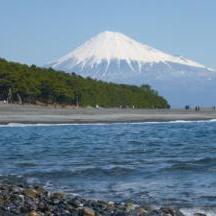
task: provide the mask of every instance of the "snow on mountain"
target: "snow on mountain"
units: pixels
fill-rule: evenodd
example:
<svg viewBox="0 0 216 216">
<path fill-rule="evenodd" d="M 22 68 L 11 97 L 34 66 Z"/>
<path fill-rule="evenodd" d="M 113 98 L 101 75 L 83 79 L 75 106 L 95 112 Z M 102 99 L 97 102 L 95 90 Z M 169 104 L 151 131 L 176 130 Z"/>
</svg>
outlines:
<svg viewBox="0 0 216 216">
<path fill-rule="evenodd" d="M 166 62 L 169 62 L 187 65 L 197 67 L 205 68 L 205 66 L 190 60 L 182 57 L 174 56 L 167 54 L 143 44 L 140 43 L 122 34 L 117 32 L 112 32 L 106 31 L 102 33 L 91 39 L 75 50 L 53 63 L 53 68 L 60 66 L 66 62 L 72 64 L 67 66 L 71 67 L 69 70 L 73 67 L 81 63 L 84 67 L 87 63 L 91 67 L 96 64 L 100 64 L 104 59 L 109 63 L 112 59 L 121 60 L 126 60 L 130 65 L 132 61 L 138 61 L 140 64 Z"/>
<path fill-rule="evenodd" d="M 216 103 L 216 96 L 210 96 L 211 92 L 216 86 L 216 72 L 213 70 L 208 68 L 203 65 L 189 59 L 179 56 L 170 55 L 146 45 L 138 42 L 128 37 L 121 33 L 105 31 L 92 38 L 70 53 L 55 61 L 50 63 L 48 66 L 58 70 L 62 70 L 68 72 L 74 72 L 85 77 L 88 76 L 100 80 L 122 83 L 139 85 L 144 84 L 150 84 L 154 88 L 158 90 L 160 94 L 168 98 L 169 102 L 174 106 L 182 106 L 185 104 L 198 104 L 206 106 Z"/>
</svg>

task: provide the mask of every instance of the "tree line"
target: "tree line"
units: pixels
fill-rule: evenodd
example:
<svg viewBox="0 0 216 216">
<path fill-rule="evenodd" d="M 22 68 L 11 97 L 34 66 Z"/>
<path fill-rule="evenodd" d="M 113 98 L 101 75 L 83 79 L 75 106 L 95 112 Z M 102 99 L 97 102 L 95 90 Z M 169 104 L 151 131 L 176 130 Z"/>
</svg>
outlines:
<svg viewBox="0 0 216 216">
<path fill-rule="evenodd" d="M 22 103 L 32 103 L 34 104 L 38 102 L 48 104 L 77 105 L 84 106 L 96 106 L 96 104 L 102 107 L 120 107 L 118 106 L 126 107 L 126 106 L 130 107 L 134 106 L 137 108 L 168 108 L 169 106 L 167 101 L 148 85 L 136 86 L 130 85 L 109 83 L 89 78 L 84 78 L 74 73 L 70 74 L 60 71 L 56 71 L 51 68 L 43 68 L 32 65 L 30 66 L 23 64 L 8 61 L 4 59 L 0 59 L 0 96 L 1 100 L 9 100 L 14 103 L 22 101 Z"/>
</svg>

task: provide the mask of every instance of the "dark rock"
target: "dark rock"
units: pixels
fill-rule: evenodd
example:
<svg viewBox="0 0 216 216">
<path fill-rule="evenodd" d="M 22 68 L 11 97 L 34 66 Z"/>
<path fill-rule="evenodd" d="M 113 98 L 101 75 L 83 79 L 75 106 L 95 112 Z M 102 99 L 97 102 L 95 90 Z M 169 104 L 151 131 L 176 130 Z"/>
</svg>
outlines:
<svg viewBox="0 0 216 216">
<path fill-rule="evenodd" d="M 167 208 L 162 208 L 158 210 L 153 210 L 146 214 L 146 216 L 184 216 L 179 210 L 171 208 L 165 207 Z"/>
<path fill-rule="evenodd" d="M 40 201 L 38 205 L 38 209 L 42 212 L 44 212 L 48 211 L 49 207 L 48 209 L 48 204 L 42 201 Z"/>
<path fill-rule="evenodd" d="M 36 210 L 37 209 L 37 205 L 36 200 L 33 199 L 29 197 L 27 197 L 26 196 L 24 205 L 29 211 Z"/>
<path fill-rule="evenodd" d="M 75 198 L 76 199 L 72 199 L 68 201 L 68 205 L 69 204 L 76 208 L 83 207 L 83 204 L 79 199 Z"/>
<path fill-rule="evenodd" d="M 208 216 L 205 214 L 199 213 L 195 213 L 194 216 Z"/>
<path fill-rule="evenodd" d="M 162 213 L 166 216 L 184 216 L 178 209 L 168 208 L 162 208 L 159 210 L 163 212 Z"/>
<path fill-rule="evenodd" d="M 20 212 L 24 214 L 28 213 L 29 211 L 29 209 L 25 206 L 21 206 L 20 208 Z"/>
<path fill-rule="evenodd" d="M 164 213 L 163 214 L 167 215 L 168 216 L 175 216 L 175 212 L 174 209 L 168 208 L 161 208 L 160 211 Z"/>
</svg>

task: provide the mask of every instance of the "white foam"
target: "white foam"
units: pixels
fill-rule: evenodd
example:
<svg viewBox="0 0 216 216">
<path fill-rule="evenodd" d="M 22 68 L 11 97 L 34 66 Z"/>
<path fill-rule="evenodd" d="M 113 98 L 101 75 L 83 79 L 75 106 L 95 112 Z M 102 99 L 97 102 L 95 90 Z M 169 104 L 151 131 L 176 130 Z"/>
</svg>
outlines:
<svg viewBox="0 0 216 216">
<path fill-rule="evenodd" d="M 34 124 L 22 123 L 10 123 L 8 124 L 0 125 L 0 127 L 49 127 L 66 126 L 91 126 L 96 125 L 100 126 L 112 124 L 113 123 L 49 123 L 51 124 L 43 123 Z"/>
<path fill-rule="evenodd" d="M 216 214 L 216 208 L 201 208 L 195 207 L 197 208 L 183 208 L 179 210 L 186 216 L 192 216 L 196 213 L 199 213 L 204 214 L 208 216 L 215 216 Z"/>
<path fill-rule="evenodd" d="M 208 123 L 216 122 L 216 119 L 213 119 L 209 120 L 184 120 L 166 121 L 158 121 L 140 122 L 115 122 L 109 123 L 111 122 L 101 123 L 59 123 L 49 124 L 45 123 L 31 124 L 15 123 L 12 123 L 0 125 L 0 127 L 48 127 L 67 126 L 99 126 L 118 125 L 138 125 L 157 124 L 176 124 L 195 123 Z"/>
</svg>

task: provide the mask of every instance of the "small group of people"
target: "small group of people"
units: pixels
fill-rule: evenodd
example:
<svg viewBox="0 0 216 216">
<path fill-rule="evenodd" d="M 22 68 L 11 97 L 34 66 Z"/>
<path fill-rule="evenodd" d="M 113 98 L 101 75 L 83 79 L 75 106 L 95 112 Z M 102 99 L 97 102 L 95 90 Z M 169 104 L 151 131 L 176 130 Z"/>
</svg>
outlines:
<svg viewBox="0 0 216 216">
<path fill-rule="evenodd" d="M 195 106 L 195 111 L 200 111 L 200 106 Z"/>
<path fill-rule="evenodd" d="M 200 106 L 195 106 L 194 110 L 196 111 L 200 111 L 201 110 Z M 185 108 L 185 110 L 190 110 L 191 109 L 189 105 L 186 105 Z M 214 106 L 213 105 L 212 110 L 216 111 L 216 106 Z"/>
<path fill-rule="evenodd" d="M 186 105 L 185 108 L 185 110 L 190 110 L 190 106 L 188 105 Z"/>
<path fill-rule="evenodd" d="M 201 107 L 200 109 L 200 106 L 195 106 L 194 110 L 195 108 L 195 111 L 200 111 Z M 191 109 L 189 105 L 186 105 L 185 108 L 185 110 L 190 110 Z"/>
<path fill-rule="evenodd" d="M 200 111 L 200 106 L 195 106 L 194 110 L 195 108 L 195 111 Z M 190 110 L 192 108 L 188 105 L 186 105 L 185 108 L 185 110 Z"/>
</svg>

